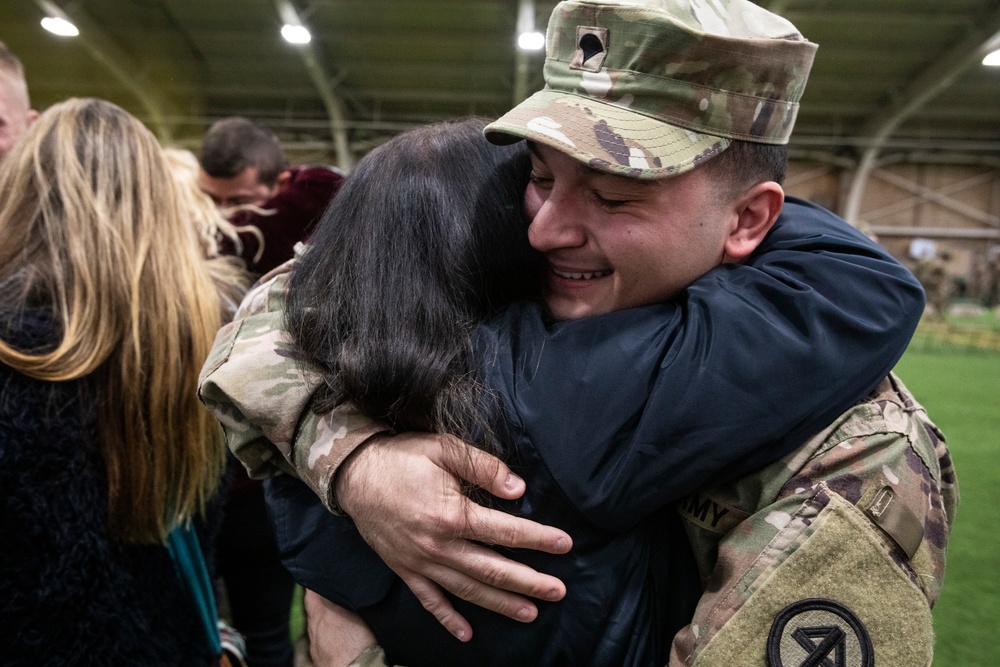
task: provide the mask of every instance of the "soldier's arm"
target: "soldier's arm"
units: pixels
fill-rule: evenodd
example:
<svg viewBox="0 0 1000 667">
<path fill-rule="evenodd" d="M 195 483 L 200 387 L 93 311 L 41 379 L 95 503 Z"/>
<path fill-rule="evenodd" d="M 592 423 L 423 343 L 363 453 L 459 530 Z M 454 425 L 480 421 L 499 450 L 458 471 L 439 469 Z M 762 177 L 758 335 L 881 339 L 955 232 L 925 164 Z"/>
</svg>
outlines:
<svg viewBox="0 0 1000 667">
<path fill-rule="evenodd" d="M 352 467 L 355 509 L 351 514 L 363 535 L 384 560 L 455 635 L 469 640 L 473 631 L 439 592 L 438 585 L 491 609 L 526 621 L 534 617 L 536 607 L 521 595 L 559 599 L 566 592 L 562 583 L 467 539 L 560 553 L 568 551 L 572 543 L 567 533 L 474 504 L 461 491 L 461 480 L 469 481 L 502 498 L 513 499 L 522 494 L 525 486 L 496 458 L 453 439 L 447 444 L 436 434 L 405 434 L 391 438 L 381 435 L 385 427 L 346 404 L 321 417 L 307 408 L 321 380 L 318 372 L 301 359 L 284 327 L 283 314 L 290 264 L 272 271 L 248 294 L 234 322 L 220 332 L 202 374 L 198 395 L 223 425 L 230 448 L 256 478 L 284 472 L 300 477 L 332 511 L 338 511 L 332 486 L 343 461 L 358 449 L 370 454 Z M 434 509 L 425 524 L 410 512 L 407 521 L 396 520 L 405 513 L 391 510 L 408 502 Z M 388 503 L 368 502 L 377 494 L 365 495 L 366 485 L 393 490 Z M 401 466 L 382 468 L 383 460 L 391 460 Z M 402 482 L 408 482 L 408 491 L 399 496 Z"/>
<path fill-rule="evenodd" d="M 705 591 L 691 625 L 677 633 L 669 665 L 716 664 L 758 665 L 822 663 L 821 650 L 836 665 L 838 654 L 846 657 L 844 664 L 930 665 L 933 643 L 931 608 L 939 595 L 944 571 L 945 551 L 958 497 L 955 476 L 943 436 L 895 376 L 891 376 L 866 400 L 844 414 L 822 433 L 782 461 L 749 476 L 682 501 L 679 508 L 705 580 Z"/>
<path fill-rule="evenodd" d="M 302 360 L 284 326 L 283 311 L 291 261 L 269 273 L 247 294 L 233 322 L 220 329 L 199 381 L 199 397 L 224 427 L 229 448 L 245 466 L 252 477 L 259 478 L 285 473 L 299 476 L 330 506 L 329 481 L 340 462 L 369 437 L 384 430 L 383 426 L 359 413 L 349 404 L 320 417 L 307 408 L 322 376 Z"/>
</svg>

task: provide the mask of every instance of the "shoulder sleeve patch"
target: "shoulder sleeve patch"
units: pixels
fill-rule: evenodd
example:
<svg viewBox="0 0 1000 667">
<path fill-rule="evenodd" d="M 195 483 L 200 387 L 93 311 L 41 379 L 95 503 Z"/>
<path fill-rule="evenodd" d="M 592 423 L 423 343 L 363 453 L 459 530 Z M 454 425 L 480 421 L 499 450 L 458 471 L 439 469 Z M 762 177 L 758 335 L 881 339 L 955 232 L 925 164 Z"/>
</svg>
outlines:
<svg viewBox="0 0 1000 667">
<path fill-rule="evenodd" d="M 767 653 L 769 667 L 872 667 L 874 663 L 874 653 L 869 633 L 858 617 L 846 606 L 830 599 L 812 598 L 800 600 L 787 606 L 776 615 L 768 636 Z"/>
</svg>

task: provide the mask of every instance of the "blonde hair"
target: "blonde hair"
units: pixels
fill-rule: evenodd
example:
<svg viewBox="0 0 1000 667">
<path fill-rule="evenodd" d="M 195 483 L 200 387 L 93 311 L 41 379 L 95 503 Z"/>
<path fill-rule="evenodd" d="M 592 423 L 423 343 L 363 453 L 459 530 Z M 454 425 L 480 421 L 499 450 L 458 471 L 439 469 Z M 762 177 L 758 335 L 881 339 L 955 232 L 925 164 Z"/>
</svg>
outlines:
<svg viewBox="0 0 1000 667">
<path fill-rule="evenodd" d="M 252 280 L 243 260 L 236 256 L 222 254 L 219 241 L 227 238 L 237 253 L 241 253 L 243 246 L 238 234 L 239 230 L 230 223 L 208 195 L 198 187 L 198 160 L 191 151 L 169 146 L 163 150 L 167 165 L 176 186 L 181 207 L 196 232 L 203 253 L 218 290 L 227 302 L 229 315 L 233 314 Z"/>
<path fill-rule="evenodd" d="M 21 351 L 0 340 L 0 361 L 29 376 L 54 383 L 88 377 L 97 395 L 99 436 L 107 470 L 109 517 L 112 535 L 129 542 L 162 542 L 173 525 L 201 511 L 216 490 L 224 468 L 225 450 L 220 428 L 196 398 L 197 377 L 221 322 L 220 303 L 192 225 L 186 220 L 157 140 L 140 122 L 116 105 L 96 99 L 70 99 L 45 111 L 0 165 L 0 283 L 6 283 L 5 310 L 17 311 L 44 305 L 61 327 L 61 339 L 46 351 Z"/>
<path fill-rule="evenodd" d="M 174 147 L 166 147 L 164 153 L 168 167 L 179 188 L 178 194 L 182 201 L 182 205 L 190 214 L 198 234 L 206 258 L 214 258 L 220 256 L 219 237 L 224 237 L 234 244 L 238 253 L 242 248 L 236 229 L 224 216 L 208 195 L 201 191 L 197 184 L 199 166 L 196 157 L 191 151 Z"/>
</svg>

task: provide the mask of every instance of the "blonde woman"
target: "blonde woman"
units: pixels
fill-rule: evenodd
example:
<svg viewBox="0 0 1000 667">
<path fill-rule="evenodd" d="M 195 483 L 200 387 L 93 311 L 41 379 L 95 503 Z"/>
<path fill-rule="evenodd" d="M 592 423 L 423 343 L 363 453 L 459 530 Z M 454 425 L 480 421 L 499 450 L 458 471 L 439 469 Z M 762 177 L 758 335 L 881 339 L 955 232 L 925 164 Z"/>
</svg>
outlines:
<svg viewBox="0 0 1000 667">
<path fill-rule="evenodd" d="M 137 120 L 113 104 L 94 99 L 71 99 L 46 110 L 0 165 L 0 534 L 0 641 L 5 665 L 206 665 L 219 663 L 194 603 L 180 580 L 165 542 L 173 529 L 203 515 L 215 496 L 225 461 L 221 432 L 195 396 L 196 377 L 223 317 L 216 285 L 155 138 Z"/>
</svg>

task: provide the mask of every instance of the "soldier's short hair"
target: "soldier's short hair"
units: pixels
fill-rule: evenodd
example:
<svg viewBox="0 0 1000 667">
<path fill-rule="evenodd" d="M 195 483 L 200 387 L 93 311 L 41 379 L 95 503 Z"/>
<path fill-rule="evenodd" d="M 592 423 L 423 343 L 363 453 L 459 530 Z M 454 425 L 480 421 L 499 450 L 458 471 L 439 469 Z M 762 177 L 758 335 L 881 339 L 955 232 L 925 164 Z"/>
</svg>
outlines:
<svg viewBox="0 0 1000 667">
<path fill-rule="evenodd" d="M 249 167 L 256 167 L 259 182 L 269 186 L 273 186 L 285 166 L 285 159 L 280 142 L 274 134 L 265 128 L 245 117 L 234 116 L 217 121 L 209 129 L 204 136 L 199 154 L 199 161 L 202 169 L 209 175 L 216 178 L 233 178 Z"/>
<path fill-rule="evenodd" d="M 728 148 L 704 164 L 704 168 L 710 172 L 716 183 L 726 184 L 727 193 L 738 193 L 758 183 L 772 181 L 782 185 L 786 175 L 788 162 L 787 145 L 766 144 L 742 140 L 732 140 Z"/>
</svg>

